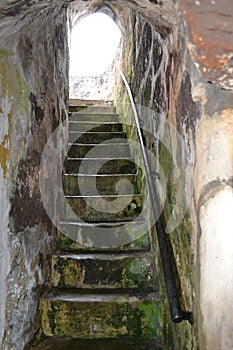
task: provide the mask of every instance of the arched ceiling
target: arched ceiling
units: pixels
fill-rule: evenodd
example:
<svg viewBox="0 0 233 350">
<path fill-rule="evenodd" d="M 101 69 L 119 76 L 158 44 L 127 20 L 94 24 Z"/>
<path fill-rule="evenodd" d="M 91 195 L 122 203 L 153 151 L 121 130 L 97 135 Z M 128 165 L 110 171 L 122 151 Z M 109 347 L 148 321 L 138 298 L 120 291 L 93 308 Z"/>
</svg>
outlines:
<svg viewBox="0 0 233 350">
<path fill-rule="evenodd" d="M 127 17 L 130 10 L 140 14 L 150 22 L 163 37 L 169 37 L 170 33 L 181 30 L 182 16 L 182 11 L 188 25 L 189 31 L 189 46 L 193 59 L 202 75 L 205 79 L 218 84 L 223 87 L 233 89 L 233 79 L 231 78 L 233 71 L 233 4 L 232 0 L 201 0 L 199 1 L 189 0 L 119 0 L 25 0 L 1 0 L 0 7 L 0 31 L 8 31 L 12 25 L 16 20 L 16 23 L 11 30 L 17 32 L 20 28 L 22 18 L 28 18 L 28 21 L 32 21 L 34 16 L 38 16 L 42 10 L 44 16 L 53 16 L 61 10 L 70 7 L 74 13 L 84 14 L 94 12 L 103 5 L 110 6 L 119 18 L 127 23 Z M 9 19 L 3 24 L 2 20 L 4 17 Z"/>
</svg>

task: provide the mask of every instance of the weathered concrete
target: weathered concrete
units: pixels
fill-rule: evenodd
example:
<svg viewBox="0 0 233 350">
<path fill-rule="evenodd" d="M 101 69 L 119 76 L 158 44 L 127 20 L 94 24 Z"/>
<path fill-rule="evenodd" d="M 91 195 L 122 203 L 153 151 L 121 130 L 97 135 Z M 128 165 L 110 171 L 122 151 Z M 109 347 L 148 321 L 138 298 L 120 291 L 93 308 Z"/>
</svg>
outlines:
<svg viewBox="0 0 233 350">
<path fill-rule="evenodd" d="M 181 5 L 188 25 L 188 29 L 190 33 L 191 39 L 188 44 L 193 59 L 201 74 L 205 79 L 226 89 L 233 89 L 233 81 L 232 77 L 233 69 L 232 51 L 233 47 L 232 34 L 233 36 L 233 4 L 230 0 L 216 1 L 203 0 L 199 1 L 185 0 L 180 0 Z"/>
<path fill-rule="evenodd" d="M 67 81 L 67 59 L 66 31 L 63 25 L 66 20 L 66 11 L 59 8 L 54 13 L 55 18 L 51 17 L 48 22 L 48 13 L 34 10 L 30 21 L 30 15 L 25 17 L 24 21 L 17 17 L 18 10 L 11 16 L 3 18 L 1 12 L 0 59 L 0 78 L 1 105 L 0 112 L 1 124 L 0 139 L 1 159 L 0 166 L 1 181 L 0 185 L 1 193 L 1 208 L 0 212 L 1 228 L 1 313 L 0 344 L 3 349 L 22 349 L 27 341 L 31 338 L 38 326 L 37 302 L 49 272 L 47 261 L 54 242 L 55 231 L 50 223 L 41 203 L 38 180 L 41 154 L 50 134 L 66 115 Z"/>
<path fill-rule="evenodd" d="M 168 151 L 149 135 L 145 143 L 159 156 L 167 178 L 167 202 L 164 215 L 168 220 L 178 198 L 186 199 L 192 191 L 191 180 L 194 169 L 194 198 L 191 202 L 190 211 L 180 225 L 170 236 L 178 271 L 181 281 L 184 307 L 194 311 L 195 324 L 193 328 L 184 324 L 171 326 L 166 308 L 164 318 L 167 348 L 178 349 L 184 348 L 191 349 L 232 349 L 232 307 L 229 301 L 232 282 L 229 266 L 232 259 L 226 228 L 233 226 L 227 211 L 232 205 L 232 93 L 219 89 L 217 84 L 226 89 L 232 89 L 231 37 L 232 33 L 231 1 L 180 1 L 191 29 L 192 36 L 188 37 L 177 1 L 113 0 L 111 4 L 124 36 L 124 54 L 121 66 L 130 82 L 136 102 L 148 106 L 166 118 L 179 131 L 185 142 L 185 147 L 190 155 L 184 170 L 183 192 L 176 185 L 180 173 L 175 171 L 182 160 L 178 145 L 171 141 Z M 68 51 L 66 41 L 66 28 L 67 22 L 66 8 L 70 2 L 70 23 L 83 15 L 96 10 L 103 1 L 75 1 L 63 0 L 19 1 L 2 0 L 0 6 L 0 62 L 1 92 L 0 115 L 1 126 L 0 135 L 0 181 L 1 261 L 2 281 L 0 289 L 0 344 L 5 349 L 21 349 L 37 329 L 37 303 L 42 286 L 49 273 L 47 266 L 55 232 L 43 210 L 38 189 L 38 173 L 41 154 L 49 136 L 58 124 L 64 119 L 68 84 Z M 164 124 L 150 121 L 153 132 L 158 130 L 162 136 Z M 212 313 L 212 307 L 218 300 L 216 291 L 226 303 L 218 303 L 218 312 Z M 199 72 L 192 63 L 189 53 L 198 66 Z M 122 102 L 128 101 L 126 94 L 122 93 Z M 209 279 L 216 273 L 219 281 Z M 201 76 L 208 80 L 214 84 L 205 83 Z M 213 260 L 216 269 L 211 268 Z M 161 283 L 161 293 L 165 294 Z M 219 244 L 221 248 L 221 256 L 218 249 Z M 59 142 L 66 141 L 64 136 Z"/>
<path fill-rule="evenodd" d="M 161 119 L 155 116 L 146 122 L 146 128 L 151 130 L 151 135 L 145 132 L 145 139 L 147 147 L 157 153 L 161 165 L 166 177 L 166 191 L 167 203 L 165 207 L 165 217 L 168 221 L 176 203 L 183 203 L 193 195 L 193 188 L 195 195 L 189 204 L 190 208 L 181 224 L 171 233 L 170 237 L 182 290 L 183 300 L 186 309 L 194 311 L 194 326 L 192 330 L 189 325 L 174 325 L 167 328 L 167 336 L 173 343 L 173 348 L 215 348 L 228 349 L 232 348 L 231 337 L 231 320 L 227 319 L 227 324 L 224 328 L 225 336 L 227 340 L 226 344 L 219 340 L 217 331 L 213 331 L 208 327 L 207 317 L 209 310 L 202 290 L 214 299 L 216 294 L 212 292 L 213 283 L 208 286 L 208 266 L 217 254 L 217 246 L 207 252 L 202 249 L 202 238 L 212 232 L 206 221 L 204 226 L 201 222 L 200 215 L 207 216 L 208 212 L 203 207 L 208 200 L 222 191 L 227 185 L 232 187 L 232 174 L 233 170 L 232 159 L 232 93 L 222 90 L 215 85 L 205 82 L 196 69 L 190 58 L 188 48 L 195 48 L 192 43 L 187 41 L 187 35 L 181 26 L 181 32 L 174 30 L 168 38 L 162 36 L 142 17 L 138 16 L 135 18 L 131 17 L 130 32 L 124 45 L 124 71 L 130 85 L 137 104 L 147 106 L 160 114 Z M 215 78 L 209 78 L 213 71 L 200 70 L 205 78 L 228 88 L 230 87 L 229 74 L 221 78 L 225 68 L 230 73 L 230 55 L 225 59 L 228 63 L 223 67 L 220 56 L 215 60 L 219 62 L 220 71 L 215 70 Z M 184 143 L 180 146 L 173 137 L 164 131 L 163 117 L 179 131 Z M 123 86 L 118 89 L 117 100 L 129 103 L 128 97 Z M 218 216 L 218 240 L 223 236 L 224 216 Z M 212 319 L 213 329 L 222 328 L 219 316 L 211 315 Z M 222 316 L 228 318 L 224 304 L 217 310 Z M 223 274 L 230 287 L 232 283 L 230 274 Z M 180 182 L 181 176 L 184 176 L 182 190 L 177 186 Z M 221 205 L 227 209 L 228 203 L 223 197 Z M 166 136 L 166 148 L 161 144 Z M 144 109 L 139 107 L 139 112 L 143 113 Z M 222 269 L 220 261 L 217 269 Z M 160 173 L 155 166 L 154 172 Z M 197 27 L 190 28 L 197 31 Z M 207 247 L 208 241 L 204 238 Z M 184 155 L 186 150 L 188 157 Z M 205 6 L 202 11 L 206 11 Z"/>
</svg>

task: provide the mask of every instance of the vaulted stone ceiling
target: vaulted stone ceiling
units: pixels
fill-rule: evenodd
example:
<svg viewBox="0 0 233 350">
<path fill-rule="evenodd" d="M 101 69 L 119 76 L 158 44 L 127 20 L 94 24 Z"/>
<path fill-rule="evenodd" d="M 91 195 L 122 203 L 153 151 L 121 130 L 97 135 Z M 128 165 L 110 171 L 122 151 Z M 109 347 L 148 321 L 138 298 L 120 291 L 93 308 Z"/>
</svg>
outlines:
<svg viewBox="0 0 233 350">
<path fill-rule="evenodd" d="M 205 79 L 228 89 L 233 89 L 233 80 L 231 76 L 233 72 L 233 4 L 232 0 L 204 0 L 200 1 L 186 0 L 177 1 L 173 0 L 162 1 L 156 0 L 115 0 L 111 1 L 91 0 L 18 0 L 14 1 L 8 0 L 2 0 L 0 6 L 0 19 L 1 17 L 0 32 L 7 31 L 10 35 L 9 30 L 16 32 L 28 21 L 33 21 L 33 18 L 40 16 L 53 16 L 61 10 L 69 6 L 77 13 L 82 14 L 96 11 L 100 7 L 104 5 L 111 6 L 114 10 L 117 16 L 121 17 L 121 20 L 127 20 L 127 15 L 128 8 L 143 15 L 150 23 L 154 25 L 160 34 L 165 37 L 175 30 L 180 30 L 181 12 L 182 11 L 188 25 L 190 36 L 190 42 L 189 46 L 193 59 L 196 63 L 199 70 Z M 6 21 L 2 21 L 4 17 Z"/>
</svg>

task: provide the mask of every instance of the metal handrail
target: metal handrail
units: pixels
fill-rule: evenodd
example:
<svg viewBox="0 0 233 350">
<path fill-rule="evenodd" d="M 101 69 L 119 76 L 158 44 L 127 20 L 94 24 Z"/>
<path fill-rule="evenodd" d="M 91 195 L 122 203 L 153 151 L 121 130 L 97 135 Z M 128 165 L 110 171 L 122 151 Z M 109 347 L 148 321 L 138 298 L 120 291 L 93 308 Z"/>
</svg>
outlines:
<svg viewBox="0 0 233 350">
<path fill-rule="evenodd" d="M 176 279 L 172 264 L 172 260 L 170 255 L 167 237 L 165 230 L 165 226 L 161 214 L 155 224 L 157 234 L 161 257 L 165 281 L 171 316 L 172 321 L 176 323 L 180 323 L 184 320 L 188 320 L 192 325 L 192 312 L 187 312 L 182 310 L 180 302 L 178 289 L 176 283 Z M 155 184 L 153 180 L 149 162 L 148 158 L 144 144 L 138 115 L 130 87 L 122 71 L 120 71 L 121 76 L 124 82 L 129 95 L 134 115 L 139 139 L 146 173 L 153 212 L 155 217 L 157 217 L 157 213 L 161 213 L 160 203 Z"/>
</svg>

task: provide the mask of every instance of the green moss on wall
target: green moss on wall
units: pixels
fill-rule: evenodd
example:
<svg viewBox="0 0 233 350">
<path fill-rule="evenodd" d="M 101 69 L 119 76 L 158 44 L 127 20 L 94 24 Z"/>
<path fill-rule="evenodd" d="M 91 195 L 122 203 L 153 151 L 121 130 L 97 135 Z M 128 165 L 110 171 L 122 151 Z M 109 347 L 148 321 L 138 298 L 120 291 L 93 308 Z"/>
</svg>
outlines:
<svg viewBox="0 0 233 350">
<path fill-rule="evenodd" d="M 144 94 L 144 100 L 145 106 L 148 106 L 150 102 L 151 96 L 152 84 L 150 76 L 147 80 Z"/>
<path fill-rule="evenodd" d="M 26 116 L 28 112 L 28 90 L 26 82 L 19 67 L 14 63 L 14 53 L 12 50 L 0 49 L 0 90 L 1 94 L 0 111 L 4 118 L 8 118 L 8 133 L 3 136 L 3 140 L 0 145 L 0 164 L 3 170 L 4 176 L 6 176 L 7 170 L 7 163 L 11 147 L 15 147 L 17 143 L 16 137 L 21 137 L 17 146 L 18 154 L 23 154 L 23 149 L 26 142 L 26 137 L 23 137 L 21 130 L 22 130 L 22 121 L 19 117 L 13 121 L 13 117 L 16 115 Z M 14 156 L 16 156 L 13 150 Z"/>
</svg>

